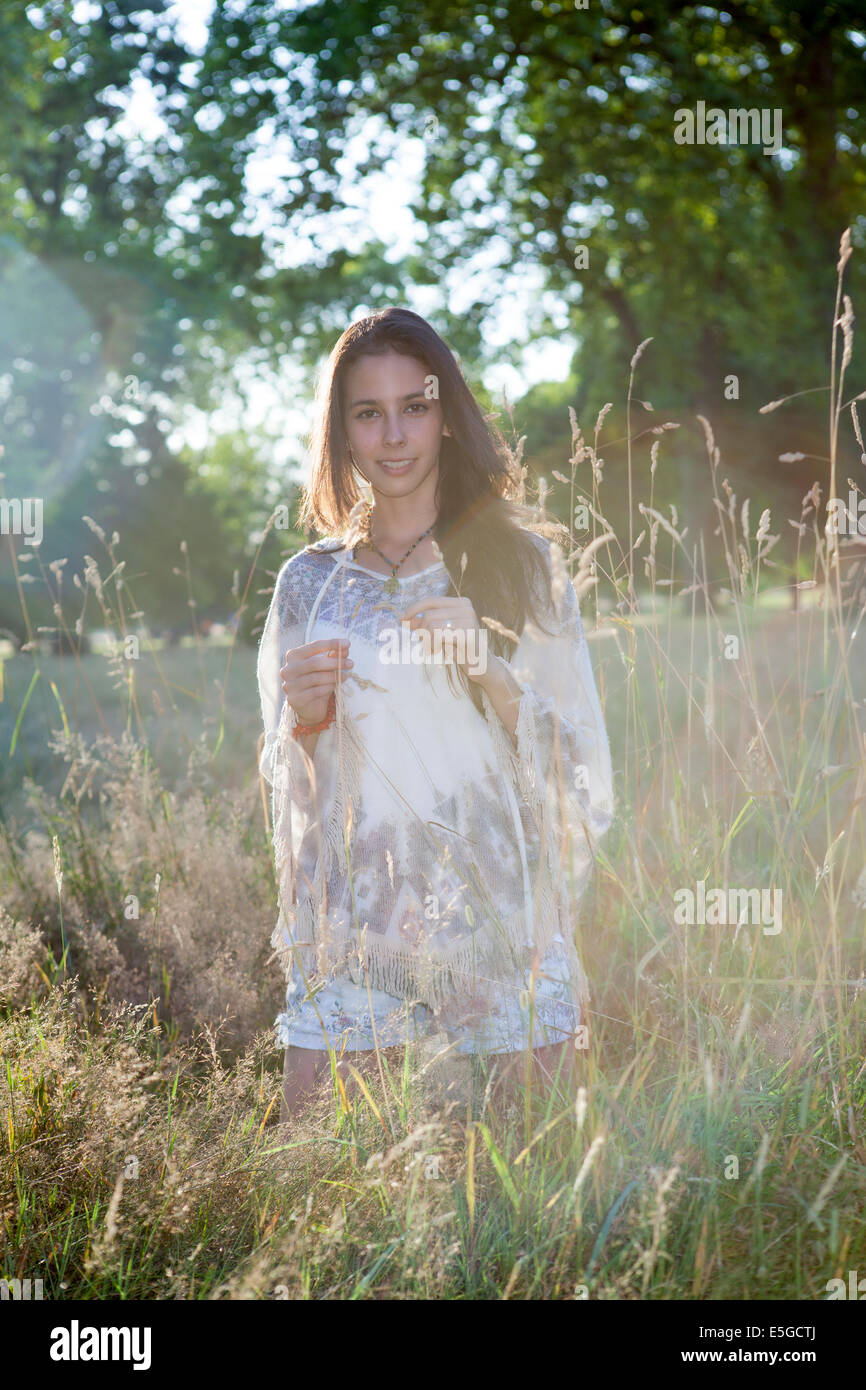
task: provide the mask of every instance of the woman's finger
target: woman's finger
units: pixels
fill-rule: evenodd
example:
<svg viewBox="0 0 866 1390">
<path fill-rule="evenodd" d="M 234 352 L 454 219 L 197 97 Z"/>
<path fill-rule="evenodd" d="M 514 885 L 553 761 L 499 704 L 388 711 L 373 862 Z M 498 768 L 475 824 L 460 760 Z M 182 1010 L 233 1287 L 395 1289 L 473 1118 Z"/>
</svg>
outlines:
<svg viewBox="0 0 866 1390">
<path fill-rule="evenodd" d="M 307 644 L 291 649 L 291 653 L 302 658 L 319 653 L 339 649 L 348 650 L 349 644 L 349 638 L 323 638 Z"/>
<path fill-rule="evenodd" d="M 344 671 L 329 679 L 311 679 L 300 681 L 283 682 L 283 689 L 286 694 L 293 694 L 300 698 L 307 699 L 312 696 L 328 694 L 335 688 L 336 681 L 344 681 L 352 673 Z"/>
<path fill-rule="evenodd" d="M 354 664 L 350 658 L 316 656 L 304 660 L 300 668 L 303 673 L 314 672 L 321 672 L 349 668 Z"/>
<path fill-rule="evenodd" d="M 282 670 L 294 675 L 298 678 L 303 678 L 309 674 L 335 671 L 339 669 L 350 669 L 354 664 L 350 658 L 344 658 L 316 656 L 297 662 L 287 662 Z"/>
</svg>

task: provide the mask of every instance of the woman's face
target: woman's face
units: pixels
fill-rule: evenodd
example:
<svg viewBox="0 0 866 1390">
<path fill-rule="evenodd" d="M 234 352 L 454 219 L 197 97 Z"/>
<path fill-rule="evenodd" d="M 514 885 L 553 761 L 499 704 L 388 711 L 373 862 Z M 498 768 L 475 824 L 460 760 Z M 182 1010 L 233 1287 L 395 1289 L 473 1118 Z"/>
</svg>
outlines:
<svg viewBox="0 0 866 1390">
<path fill-rule="evenodd" d="M 437 384 L 420 360 L 392 351 L 382 355 L 365 355 L 355 361 L 346 372 L 344 427 L 356 466 L 377 492 L 396 498 L 413 493 L 428 479 L 436 483 L 441 437 L 449 431 L 444 425 Z"/>
</svg>

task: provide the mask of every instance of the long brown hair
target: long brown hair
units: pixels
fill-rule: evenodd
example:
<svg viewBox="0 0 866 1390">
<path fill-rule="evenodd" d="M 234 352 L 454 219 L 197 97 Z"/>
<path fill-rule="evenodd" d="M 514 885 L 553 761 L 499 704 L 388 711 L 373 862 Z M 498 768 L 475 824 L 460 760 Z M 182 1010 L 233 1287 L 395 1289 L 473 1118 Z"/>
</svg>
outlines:
<svg viewBox="0 0 866 1390">
<path fill-rule="evenodd" d="M 410 310 L 391 306 L 348 327 L 332 350 L 317 393 L 317 415 L 310 442 L 313 461 L 311 481 L 303 496 L 299 519 L 305 530 L 313 526 L 350 544 L 350 517 L 363 496 L 346 444 L 344 418 L 346 370 L 360 357 L 395 351 L 418 360 L 437 379 L 440 404 L 451 434 L 441 438 L 436 496 L 437 518 L 432 531 L 451 579 L 448 594 L 468 596 L 488 637 L 489 648 L 508 660 L 516 644 L 481 621 L 487 616 L 519 636 L 528 617 L 545 631 L 535 598 L 539 591 L 549 603 L 550 581 L 544 557 L 528 530 L 568 544 L 569 530 L 525 502 L 525 478 L 497 427 L 483 415 L 450 349 L 427 321 Z M 459 675 L 477 707 L 482 709 L 479 691 L 459 667 Z"/>
</svg>

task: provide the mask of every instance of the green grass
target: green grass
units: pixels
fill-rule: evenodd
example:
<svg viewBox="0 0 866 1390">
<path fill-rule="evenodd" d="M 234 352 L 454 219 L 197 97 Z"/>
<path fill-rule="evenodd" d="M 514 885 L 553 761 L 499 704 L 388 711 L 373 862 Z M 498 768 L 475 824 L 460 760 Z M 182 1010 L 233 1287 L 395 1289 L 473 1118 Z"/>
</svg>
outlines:
<svg viewBox="0 0 866 1390">
<path fill-rule="evenodd" d="M 48 1001 L 3 1023 L 8 1113 L 4 1268 L 42 1279 L 51 1298 L 275 1297 L 777 1299 L 822 1297 L 828 1279 L 863 1262 L 863 1153 L 849 1117 L 863 1109 L 864 1080 L 851 1049 L 863 1046 L 863 1004 L 850 1013 L 844 1037 L 837 1028 L 798 1038 L 789 998 L 770 1002 L 736 1041 L 718 1014 L 691 1024 L 692 1046 L 638 1033 L 631 1046 L 601 1027 L 586 1061 L 578 1104 L 534 1094 L 527 1137 L 522 1115 L 500 1125 L 482 1119 L 480 1083 L 458 1100 L 423 1104 L 419 1076 L 391 1075 L 349 1106 L 328 1087 L 286 1134 L 273 1127 L 278 1075 L 260 1040 L 226 1069 L 199 1047 L 166 1049 L 152 1022 L 127 1010 L 75 1026 L 67 992 L 56 988 Z M 761 1030 L 772 1018 L 791 1027 L 790 1056 L 772 1059 Z M 430 1155 L 438 1159 L 438 1177 L 428 1177 Z"/>
<path fill-rule="evenodd" d="M 4 661 L 4 697 L 0 707 L 0 805 L 9 813 L 19 799 L 23 779 L 27 776 L 54 793 L 59 792 L 65 774 L 48 741 L 53 731 L 62 732 L 64 712 L 70 726 L 87 744 L 107 733 L 118 738 L 126 727 L 146 745 L 166 784 L 170 786 L 181 773 L 194 746 L 205 756 L 213 752 L 223 734 L 215 762 L 208 761 L 214 782 L 226 786 L 247 786 L 256 776 L 255 748 L 262 726 L 255 679 L 255 649 L 236 645 L 228 662 L 230 647 L 204 642 L 198 652 L 193 646 L 180 646 L 153 652 L 143 649 L 137 662 L 124 663 L 124 678 L 132 675 L 133 703 L 126 680 L 119 680 L 110 657 L 95 654 L 82 657 L 19 654 Z M 14 754 L 8 757 L 19 714 L 36 670 L 38 675 L 19 726 Z"/>
</svg>

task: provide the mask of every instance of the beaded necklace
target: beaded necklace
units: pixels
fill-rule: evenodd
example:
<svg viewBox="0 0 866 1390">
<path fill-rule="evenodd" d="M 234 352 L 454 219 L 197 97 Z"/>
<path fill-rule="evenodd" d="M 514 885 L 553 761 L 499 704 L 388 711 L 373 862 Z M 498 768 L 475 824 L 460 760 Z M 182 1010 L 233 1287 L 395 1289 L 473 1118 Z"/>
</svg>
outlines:
<svg viewBox="0 0 866 1390">
<path fill-rule="evenodd" d="M 399 582 L 397 578 L 397 571 L 416 547 L 433 529 L 435 522 L 430 526 L 413 543 L 399 562 L 395 563 L 382 553 L 372 540 L 372 506 L 368 504 L 366 516 L 366 535 L 363 543 L 369 545 L 391 568 L 392 572 L 389 578 L 385 581 L 384 590 L 390 594 L 396 593 L 399 587 Z"/>
</svg>

